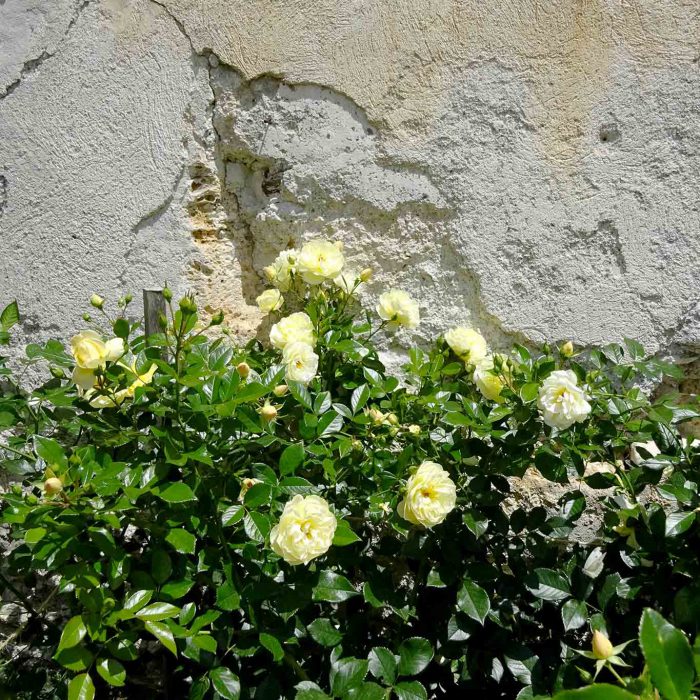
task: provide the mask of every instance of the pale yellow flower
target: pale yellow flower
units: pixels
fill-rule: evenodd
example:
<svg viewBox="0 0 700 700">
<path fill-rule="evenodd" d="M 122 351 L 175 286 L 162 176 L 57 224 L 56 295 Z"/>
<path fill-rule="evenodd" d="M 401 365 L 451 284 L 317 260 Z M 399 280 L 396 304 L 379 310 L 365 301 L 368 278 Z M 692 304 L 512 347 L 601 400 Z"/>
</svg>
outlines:
<svg viewBox="0 0 700 700">
<path fill-rule="evenodd" d="M 377 308 L 378 315 L 392 327 L 403 326 L 410 329 L 417 327 L 420 321 L 420 315 L 419 306 L 417 302 L 411 298 L 407 292 L 396 289 L 390 289 L 379 297 Z"/>
<path fill-rule="evenodd" d="M 295 342 L 301 342 L 311 346 L 315 345 L 316 340 L 314 332 L 313 324 L 309 316 L 303 312 L 296 312 L 283 318 L 271 327 L 270 334 L 270 340 L 273 346 L 280 350 L 284 350 L 287 344 Z"/>
<path fill-rule="evenodd" d="M 356 291 L 360 284 L 359 276 L 353 272 L 342 272 L 333 279 L 334 285 L 347 294 L 351 294 Z"/>
<path fill-rule="evenodd" d="M 464 361 L 476 366 L 488 355 L 488 347 L 486 341 L 480 333 L 473 329 L 461 326 L 458 326 L 447 331 L 444 335 L 445 340 L 454 353 Z"/>
<path fill-rule="evenodd" d="M 131 366 L 121 363 L 119 364 L 129 371 L 136 377 L 128 387 L 120 390 L 113 394 L 99 394 L 90 399 L 90 394 L 95 393 L 91 391 L 86 397 L 90 400 L 90 405 L 96 408 L 111 408 L 120 405 L 127 399 L 132 399 L 135 395 L 136 389 L 150 384 L 157 369 L 156 365 L 152 364 L 146 372 L 139 374 L 134 361 Z"/>
<path fill-rule="evenodd" d="M 303 280 L 309 284 L 316 285 L 328 280 L 332 280 L 340 274 L 344 264 L 344 255 L 335 244 L 325 240 L 314 240 L 305 244 L 302 248 L 298 258 L 297 269 Z"/>
<path fill-rule="evenodd" d="M 494 358 L 491 356 L 487 356 L 476 365 L 473 375 L 473 380 L 481 394 L 488 399 L 499 403 L 505 400 L 501 395 L 504 384 L 502 375 L 507 373 L 508 367 L 504 358 L 501 370 L 501 374 L 494 369 Z"/>
<path fill-rule="evenodd" d="M 264 270 L 269 281 L 281 291 L 284 292 L 290 288 L 294 273 L 296 272 L 296 267 L 299 251 L 295 249 L 289 249 L 280 252 L 274 262 Z"/>
<path fill-rule="evenodd" d="M 316 374 L 318 367 L 319 358 L 311 346 L 303 342 L 294 342 L 287 344 L 283 352 L 283 361 L 286 371 L 286 379 L 289 381 L 295 381 L 303 384 L 307 384 L 313 379 Z"/>
<path fill-rule="evenodd" d="M 539 393 L 538 406 L 542 413 L 543 419 L 546 425 L 560 429 L 566 429 L 576 422 L 584 421 L 592 409 L 584 392 L 577 384 L 576 374 L 571 370 L 558 370 L 553 372 L 544 380 Z"/>
<path fill-rule="evenodd" d="M 425 460 L 407 482 L 404 498 L 398 505 L 397 511 L 400 516 L 411 523 L 429 528 L 441 523 L 454 508 L 456 503 L 456 487 L 448 472 L 435 462 Z"/>
<path fill-rule="evenodd" d="M 305 496 L 297 495 L 286 503 L 279 521 L 273 528 L 270 534 L 271 549 L 291 565 L 307 564 L 313 559 L 326 553 L 331 546 L 337 525 L 337 520 L 324 499 L 316 495 Z"/>
<path fill-rule="evenodd" d="M 284 298 L 278 289 L 267 289 L 256 298 L 256 302 L 261 312 L 266 314 L 280 309 L 283 304 Z"/>
<path fill-rule="evenodd" d="M 115 361 L 125 353 L 124 344 L 122 338 L 114 338 L 106 342 L 95 331 L 85 330 L 74 336 L 70 342 L 71 350 L 77 365 L 81 368 L 94 370 L 103 367 L 107 361 Z"/>
</svg>

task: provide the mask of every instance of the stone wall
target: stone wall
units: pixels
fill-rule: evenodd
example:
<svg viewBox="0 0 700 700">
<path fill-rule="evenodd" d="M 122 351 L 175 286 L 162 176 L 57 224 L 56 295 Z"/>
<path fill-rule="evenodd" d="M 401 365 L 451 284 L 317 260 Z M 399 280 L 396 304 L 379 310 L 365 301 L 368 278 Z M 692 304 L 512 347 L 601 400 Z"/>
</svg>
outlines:
<svg viewBox="0 0 700 700">
<path fill-rule="evenodd" d="M 312 0 L 0 0 L 0 305 L 16 296 L 24 313 L 24 337 L 68 335 L 79 326 L 88 296 L 95 290 L 108 298 L 168 281 L 175 290 L 194 289 L 205 306 L 224 308 L 229 323 L 244 337 L 253 334 L 261 321 L 253 300 L 264 286 L 260 272 L 280 247 L 320 234 L 344 241 L 352 265 L 377 268 L 367 299 L 389 284 L 405 288 L 421 299 L 424 320 L 416 340 L 426 340 L 458 320 L 478 326 L 493 344 L 570 339 L 584 345 L 631 336 L 681 360 L 700 347 L 700 6 L 696 0 Z"/>
</svg>

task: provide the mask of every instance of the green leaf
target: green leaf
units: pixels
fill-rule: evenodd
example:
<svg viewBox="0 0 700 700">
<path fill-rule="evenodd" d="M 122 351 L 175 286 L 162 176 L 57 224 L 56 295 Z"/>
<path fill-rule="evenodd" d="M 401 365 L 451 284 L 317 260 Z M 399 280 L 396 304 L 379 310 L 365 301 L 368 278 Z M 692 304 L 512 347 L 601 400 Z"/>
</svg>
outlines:
<svg viewBox="0 0 700 700">
<path fill-rule="evenodd" d="M 9 331 L 13 326 L 19 322 L 19 309 L 16 300 L 14 300 L 3 309 L 2 313 L 0 313 L 0 325 L 3 331 Z"/>
<path fill-rule="evenodd" d="M 244 519 L 244 529 L 249 538 L 259 543 L 265 542 L 264 541 L 271 528 L 269 519 L 264 514 L 257 512 L 248 512 Z"/>
<path fill-rule="evenodd" d="M 46 528 L 39 527 L 37 528 L 31 528 L 26 531 L 24 537 L 25 542 L 29 545 L 37 544 L 41 539 L 45 536 L 47 532 Z"/>
<path fill-rule="evenodd" d="M 490 600 L 487 592 L 482 588 L 470 580 L 465 580 L 457 596 L 457 606 L 470 617 L 483 625 L 486 617 L 490 609 Z"/>
<path fill-rule="evenodd" d="M 259 638 L 260 644 L 272 654 L 274 661 L 280 661 L 284 656 L 284 651 L 282 646 L 277 638 L 267 633 L 260 633 Z"/>
<path fill-rule="evenodd" d="M 323 601 L 338 603 L 347 600 L 352 597 L 358 595 L 357 591 L 348 579 L 331 571 L 325 570 L 320 572 L 317 585 L 313 588 L 313 600 L 318 602 Z"/>
<path fill-rule="evenodd" d="M 357 659 L 353 657 L 340 659 L 333 664 L 329 676 L 333 695 L 343 697 L 353 688 L 361 684 L 365 677 L 368 671 L 368 661 Z"/>
<path fill-rule="evenodd" d="M 159 490 L 155 492 L 161 499 L 169 503 L 182 503 L 194 501 L 196 500 L 196 496 L 190 487 L 185 482 L 174 482 L 162 491 Z"/>
<path fill-rule="evenodd" d="M 176 530 L 171 530 L 166 537 L 166 541 L 177 551 L 184 554 L 194 554 L 196 546 L 196 537 L 191 533 L 183 529 L 178 529 Z"/>
<path fill-rule="evenodd" d="M 100 659 L 97 664 L 97 673 L 110 685 L 119 687 L 124 685 L 126 677 L 126 671 L 124 667 L 119 661 L 112 659 Z"/>
<path fill-rule="evenodd" d="M 541 568 L 535 570 L 534 575 L 528 578 L 527 587 L 533 595 L 544 600 L 555 601 L 564 600 L 570 596 L 570 589 L 568 581 L 561 575 L 553 570 Z"/>
<path fill-rule="evenodd" d="M 355 414 L 362 409 L 370 397 L 370 390 L 367 384 L 363 384 L 354 389 L 351 396 L 351 406 L 353 414 Z"/>
<path fill-rule="evenodd" d="M 174 617 L 178 615 L 181 609 L 169 603 L 160 602 L 146 606 L 135 614 L 136 618 L 145 621 L 158 621 Z"/>
<path fill-rule="evenodd" d="M 369 666 L 369 670 L 376 679 L 383 680 L 387 685 L 391 685 L 396 681 L 397 663 L 395 655 L 388 649 L 384 647 L 374 647 L 370 652 L 368 656 Z"/>
<path fill-rule="evenodd" d="M 229 581 L 227 581 L 217 587 L 216 594 L 216 603 L 219 608 L 223 610 L 230 611 L 238 609 L 240 606 L 240 596 L 234 585 Z"/>
<path fill-rule="evenodd" d="M 334 535 L 333 542 L 333 546 L 346 546 L 351 544 L 360 540 L 360 539 L 353 531 L 347 521 L 341 519 L 337 521 L 337 527 Z"/>
<path fill-rule="evenodd" d="M 342 633 L 335 628 L 329 619 L 325 618 L 317 618 L 306 627 L 314 641 L 323 646 L 332 647 L 340 643 L 343 637 Z"/>
<path fill-rule="evenodd" d="M 340 431 L 343 425 L 343 418 L 333 411 L 329 411 L 320 418 L 317 428 L 317 433 L 319 437 L 322 437 L 336 433 Z"/>
<path fill-rule="evenodd" d="M 147 621 L 144 624 L 145 628 L 159 640 L 163 646 L 176 656 L 177 656 L 177 647 L 171 630 L 163 622 Z"/>
<path fill-rule="evenodd" d="M 409 682 L 402 682 L 393 687 L 398 700 L 427 700 L 427 694 L 423 685 L 417 681 L 413 681 Z"/>
<path fill-rule="evenodd" d="M 398 671 L 400 675 L 416 675 L 426 668 L 430 662 L 433 656 L 433 650 L 429 641 L 421 637 L 414 637 L 406 640 L 399 646 L 399 658 Z"/>
<path fill-rule="evenodd" d="M 129 596 L 124 603 L 123 608 L 130 612 L 134 612 L 140 609 L 150 601 L 153 591 L 149 590 L 138 590 Z"/>
<path fill-rule="evenodd" d="M 572 599 L 566 602 L 562 607 L 561 614 L 565 631 L 579 628 L 585 624 L 587 617 L 587 608 L 585 602 Z"/>
<path fill-rule="evenodd" d="M 540 388 L 539 384 L 535 383 L 528 383 L 521 387 L 519 394 L 523 402 L 528 403 L 534 401 L 538 396 Z"/>
<path fill-rule="evenodd" d="M 64 649 L 73 647 L 80 643 L 87 633 L 87 629 L 83 621 L 81 616 L 75 616 L 67 622 L 62 632 L 57 649 L 57 653 Z"/>
<path fill-rule="evenodd" d="M 288 382 L 289 391 L 296 400 L 305 408 L 309 410 L 313 410 L 313 405 L 310 393 L 306 386 L 297 382 Z"/>
<path fill-rule="evenodd" d="M 222 526 L 231 526 L 242 520 L 245 514 L 245 510 L 242 504 L 235 504 L 227 508 L 222 515 Z"/>
<path fill-rule="evenodd" d="M 555 695 L 553 700 L 638 700 L 638 696 L 628 692 L 618 686 L 614 686 L 607 684 L 595 684 L 585 688 L 563 691 Z"/>
<path fill-rule="evenodd" d="M 682 631 L 674 627 L 655 611 L 647 608 L 643 613 L 640 625 L 640 644 L 654 684 L 667 700 L 688 700 L 695 676 L 693 655 L 689 642 Z"/>
<path fill-rule="evenodd" d="M 297 688 L 297 692 L 295 696 L 295 700 L 331 700 L 329 696 L 322 691 L 318 685 L 310 681 L 303 681 L 295 686 Z"/>
<path fill-rule="evenodd" d="M 87 674 L 82 674 L 72 679 L 68 686 L 68 700 L 92 700 L 95 696 L 95 688 L 91 677 Z"/>
<path fill-rule="evenodd" d="M 692 512 L 677 512 L 671 513 L 666 516 L 665 529 L 665 533 L 667 537 L 672 537 L 681 534 L 690 528 L 695 520 L 695 512 L 691 511 Z"/>
<path fill-rule="evenodd" d="M 350 690 L 344 697 L 348 700 L 387 700 L 387 690 L 375 683 L 371 682 L 364 682 Z"/>
<path fill-rule="evenodd" d="M 34 438 L 34 449 L 37 455 L 43 459 L 49 467 L 58 466 L 63 467 L 67 466 L 67 459 L 63 449 L 60 444 L 51 438 L 35 435 Z"/>
<path fill-rule="evenodd" d="M 130 328 L 127 320 L 123 318 L 119 318 L 114 321 L 113 325 L 113 329 L 115 336 L 124 339 L 128 337 Z"/>
<path fill-rule="evenodd" d="M 228 669 L 223 667 L 218 667 L 209 672 L 209 676 L 216 691 L 225 700 L 239 700 L 241 688 L 238 677 Z"/>
<path fill-rule="evenodd" d="M 303 462 L 305 453 L 303 444 L 299 443 L 295 443 L 285 448 L 280 457 L 279 466 L 280 475 L 284 476 L 294 472 L 299 465 Z"/>
</svg>

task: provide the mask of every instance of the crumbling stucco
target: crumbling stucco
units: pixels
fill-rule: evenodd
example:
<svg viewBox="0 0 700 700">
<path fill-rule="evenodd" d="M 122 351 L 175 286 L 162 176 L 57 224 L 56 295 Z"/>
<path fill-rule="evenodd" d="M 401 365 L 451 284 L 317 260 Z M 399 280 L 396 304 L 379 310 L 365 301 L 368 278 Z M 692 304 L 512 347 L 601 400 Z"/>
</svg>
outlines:
<svg viewBox="0 0 700 700">
<path fill-rule="evenodd" d="M 194 288 L 206 308 L 224 307 L 230 325 L 242 338 L 254 334 L 261 320 L 253 301 L 263 287 L 260 272 L 280 247 L 321 233 L 345 241 L 351 265 L 377 268 L 367 299 L 389 284 L 407 288 L 421 300 L 424 320 L 416 340 L 426 340 L 458 320 L 478 325 L 493 344 L 572 338 L 582 345 L 635 336 L 653 350 L 689 358 L 700 344 L 698 293 L 700 286 L 700 9 L 694 0 L 573 0 L 565 3 L 428 0 L 314 0 L 55 0 L 6 0 L 0 4 L 0 303 L 16 296 L 24 312 L 26 334 L 68 335 L 78 326 L 85 299 L 95 290 L 108 297 L 167 281 L 176 289 Z"/>
</svg>

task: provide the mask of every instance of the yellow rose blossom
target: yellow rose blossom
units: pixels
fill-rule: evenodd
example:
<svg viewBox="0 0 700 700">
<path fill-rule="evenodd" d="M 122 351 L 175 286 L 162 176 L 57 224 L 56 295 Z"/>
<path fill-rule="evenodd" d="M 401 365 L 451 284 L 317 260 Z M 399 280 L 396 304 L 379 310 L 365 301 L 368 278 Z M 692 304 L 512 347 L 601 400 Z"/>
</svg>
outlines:
<svg viewBox="0 0 700 700">
<path fill-rule="evenodd" d="M 273 263 L 264 270 L 267 278 L 273 285 L 283 292 L 287 291 L 291 286 L 293 275 L 296 271 L 297 260 L 299 253 L 296 249 L 289 249 L 280 252 Z"/>
<path fill-rule="evenodd" d="M 283 353 L 283 361 L 286 371 L 286 379 L 289 381 L 295 381 L 303 384 L 307 384 L 313 379 L 316 374 L 318 367 L 319 358 L 311 346 L 306 343 L 300 342 L 293 342 L 286 346 Z"/>
<path fill-rule="evenodd" d="M 454 353 L 464 361 L 469 363 L 475 365 L 485 359 L 488 353 L 488 347 L 486 341 L 480 333 L 473 329 L 462 326 L 458 326 L 447 331 L 444 335 L 445 340 Z"/>
<path fill-rule="evenodd" d="M 407 481 L 404 498 L 398 505 L 397 511 L 400 516 L 411 523 L 429 528 L 441 523 L 454 508 L 456 503 L 456 487 L 449 475 L 439 464 L 431 461 L 424 461 Z"/>
<path fill-rule="evenodd" d="M 297 266 L 298 271 L 304 281 L 312 285 L 316 285 L 328 280 L 332 280 L 340 274 L 344 264 L 344 255 L 335 244 L 324 240 L 313 240 L 303 246 L 299 254 Z"/>
<path fill-rule="evenodd" d="M 270 340 L 273 346 L 280 350 L 284 350 L 287 344 L 295 342 L 302 342 L 310 346 L 315 345 L 316 340 L 314 332 L 313 324 L 309 316 L 303 312 L 297 312 L 283 318 L 271 327 L 270 334 Z"/>
<path fill-rule="evenodd" d="M 501 368 L 500 373 L 494 369 L 494 358 L 491 356 L 487 356 L 476 365 L 473 375 L 473 380 L 481 394 L 488 399 L 499 403 L 504 401 L 501 392 L 504 386 L 503 375 L 507 375 L 508 367 L 504 360 Z"/>
<path fill-rule="evenodd" d="M 417 327 L 420 321 L 420 313 L 418 303 L 410 297 L 410 295 L 404 291 L 396 289 L 390 289 L 379 297 L 377 308 L 378 315 L 392 327 L 403 326 L 410 329 Z"/>
<path fill-rule="evenodd" d="M 337 525 L 337 520 L 324 499 L 316 495 L 305 496 L 297 495 L 286 503 L 279 521 L 273 528 L 270 534 L 271 549 L 291 565 L 307 564 L 313 559 L 326 553 L 331 546 Z"/>
<path fill-rule="evenodd" d="M 283 305 L 284 297 L 278 289 L 269 289 L 266 290 L 256 298 L 256 302 L 261 312 L 266 314 L 280 309 Z"/>
<path fill-rule="evenodd" d="M 131 366 L 119 363 L 137 378 L 126 388 L 118 391 L 113 394 L 99 394 L 90 399 L 89 395 L 86 396 L 90 401 L 90 405 L 96 408 L 109 408 L 119 406 L 125 399 L 132 399 L 135 395 L 136 389 L 150 384 L 157 369 L 156 365 L 152 364 L 146 372 L 139 374 L 134 361 Z"/>
<path fill-rule="evenodd" d="M 115 361 L 124 354 L 124 344 L 122 338 L 114 338 L 106 342 L 95 331 L 85 330 L 74 336 L 70 342 L 72 354 L 79 368 L 94 370 L 103 367 L 107 361 Z"/>
</svg>

